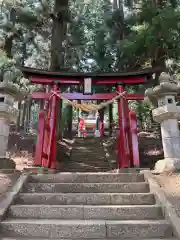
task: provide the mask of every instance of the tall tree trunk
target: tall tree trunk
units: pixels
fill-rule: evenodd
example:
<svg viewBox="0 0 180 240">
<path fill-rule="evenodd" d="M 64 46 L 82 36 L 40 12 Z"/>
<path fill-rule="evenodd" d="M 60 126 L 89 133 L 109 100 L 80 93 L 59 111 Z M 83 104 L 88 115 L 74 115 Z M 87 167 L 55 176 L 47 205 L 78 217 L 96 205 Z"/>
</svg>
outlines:
<svg viewBox="0 0 180 240">
<path fill-rule="evenodd" d="M 61 127 L 63 119 L 62 118 L 62 113 L 63 101 L 61 100 L 59 100 L 58 103 L 57 118 L 58 120 L 56 125 L 57 127 L 57 137 L 58 139 L 62 139 L 62 135 L 63 135 L 61 131 L 62 130 Z"/>
<path fill-rule="evenodd" d="M 121 23 L 120 21 L 119 25 L 118 29 L 115 30 L 118 31 L 119 35 L 119 39 L 117 40 L 123 40 L 124 36 L 124 21 L 125 23 L 124 16 L 124 10 L 123 1 L 121 0 L 113 0 L 112 5 L 113 3 L 113 10 L 114 12 L 118 11 L 118 12 L 121 17 Z M 121 51 L 119 47 L 118 46 L 116 52 L 117 57 L 116 68 L 119 70 L 123 70 L 122 67 L 121 60 L 120 62 L 122 52 Z"/>
<path fill-rule="evenodd" d="M 118 8 L 118 4 L 117 0 L 113 0 L 112 5 L 113 3 L 113 10 L 119 9 Z"/>
<path fill-rule="evenodd" d="M 72 124 L 73 114 L 73 110 L 72 106 L 69 105 L 68 108 L 68 117 L 67 121 L 68 121 L 67 125 L 68 137 L 71 137 L 72 135 Z"/>
<path fill-rule="evenodd" d="M 78 123 L 79 124 L 80 111 L 78 107 L 77 111 Z M 81 92 L 81 88 L 79 84 L 77 87 L 77 92 L 80 93 Z M 77 100 L 77 103 L 80 104 L 81 104 L 81 100 Z"/>
<path fill-rule="evenodd" d="M 65 11 L 67 14 L 68 8 L 68 0 L 55 0 L 54 7 L 54 12 L 52 17 L 53 19 L 52 33 L 51 42 L 51 62 L 50 69 L 53 71 L 59 71 L 64 68 L 64 61 L 65 51 L 64 44 L 63 44 L 66 38 L 67 26 L 67 20 L 65 16 L 64 15 Z M 61 123 L 62 113 L 61 115 L 62 107 L 62 101 L 58 104 L 57 119 L 58 119 L 57 126 L 57 137 L 61 139 L 61 135 L 62 135 L 60 131 L 61 127 Z"/>
<path fill-rule="evenodd" d="M 103 137 L 105 135 L 104 130 L 104 115 L 105 111 L 104 108 L 100 110 L 99 113 L 100 120 L 102 123 L 102 127 Z"/>
<path fill-rule="evenodd" d="M 14 36 L 13 31 L 10 34 L 9 33 L 5 39 L 4 50 L 6 52 L 7 56 L 7 57 L 12 58 L 12 49 Z M 12 28 L 13 30 L 16 20 L 16 11 L 13 7 L 10 12 L 9 20 L 12 24 Z"/>
<path fill-rule="evenodd" d="M 26 118 L 25 120 L 26 116 L 27 109 L 26 111 L 27 106 L 27 102 L 25 100 L 23 104 L 22 117 L 22 124 L 21 124 L 23 128 L 25 124 L 25 122 Z"/>
<path fill-rule="evenodd" d="M 24 127 L 25 133 L 28 133 L 29 131 L 31 116 L 31 111 L 32 101 L 30 98 L 27 103 L 26 111 L 26 115 L 25 126 Z"/>
<path fill-rule="evenodd" d="M 104 117 L 105 109 L 103 108 L 97 112 L 99 112 L 100 121 L 102 122 L 102 127 L 103 135 L 104 137 Z M 103 100 L 97 100 L 97 104 L 100 104 L 102 101 Z"/>
<path fill-rule="evenodd" d="M 18 103 L 18 112 L 19 110 L 18 114 L 17 125 L 17 132 L 19 132 L 21 123 L 21 119 L 22 109 L 22 103 L 20 100 Z"/>
<path fill-rule="evenodd" d="M 55 0 L 54 8 L 53 21 L 52 31 L 51 48 L 51 67 L 50 65 L 51 70 L 55 71 L 59 71 L 60 69 L 64 68 L 64 58 L 65 50 L 63 44 L 66 38 L 67 24 L 67 20 L 64 14 L 67 13 L 68 9 L 68 0 Z"/>
<path fill-rule="evenodd" d="M 158 73 L 157 71 L 155 75 L 154 83 L 153 85 L 155 86 L 159 84 L 159 77 L 162 71 L 166 71 L 166 60 L 165 56 L 167 55 L 166 52 L 166 51 L 163 47 L 159 47 L 151 54 L 153 55 L 151 65 L 156 68 L 157 67 L 159 67 L 161 69 Z M 167 6 L 167 1 L 164 1 L 152 0 L 152 7 L 155 9 L 159 8 L 161 9 L 165 7 L 166 4 Z M 159 14 L 158 12 L 157 14 Z"/>
</svg>

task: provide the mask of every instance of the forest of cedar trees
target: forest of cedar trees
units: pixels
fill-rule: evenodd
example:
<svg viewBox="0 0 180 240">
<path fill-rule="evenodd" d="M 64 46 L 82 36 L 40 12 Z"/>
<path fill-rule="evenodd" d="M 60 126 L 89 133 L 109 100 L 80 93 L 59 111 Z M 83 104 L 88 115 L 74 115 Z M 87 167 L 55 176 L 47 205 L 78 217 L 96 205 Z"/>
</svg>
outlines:
<svg viewBox="0 0 180 240">
<path fill-rule="evenodd" d="M 23 92 L 30 93 L 36 90 L 40 86 L 30 85 L 27 79 L 23 78 L 20 66 L 26 66 L 41 69 L 48 69 L 53 71 L 80 72 L 94 71 L 103 72 L 135 71 L 147 67 L 155 67 L 168 68 L 170 73 L 180 80 L 180 1 L 178 0 L 0 0 L 0 78 L 2 79 L 6 77 Z M 130 106 L 136 109 L 138 121 L 138 128 L 145 129 L 152 126 L 153 122 L 151 114 L 152 106 L 147 103 L 142 101 L 130 103 Z M 37 112 L 35 107 L 32 107 L 32 101 L 22 101 L 17 103 L 21 113 L 19 123 L 21 119 L 21 125 L 28 125 L 30 119 L 37 119 Z M 72 119 L 78 115 L 77 110 L 63 104 L 63 116 L 61 120 L 68 118 L 66 122 L 69 130 L 72 126 Z M 158 84 L 158 78 L 160 73 L 156 73 L 152 80 L 148 85 L 142 86 L 133 86 L 128 89 L 129 93 L 138 92 L 143 93 L 147 87 Z M 117 115 L 111 104 L 108 109 L 105 109 L 104 114 L 109 116 L 109 119 L 116 121 Z M 98 87 L 94 87 L 94 92 L 111 92 L 112 88 Z M 75 86 L 70 86 L 61 90 L 64 91 L 75 91 L 80 92 L 82 88 Z M 63 124 L 61 121 L 61 128 Z"/>
</svg>

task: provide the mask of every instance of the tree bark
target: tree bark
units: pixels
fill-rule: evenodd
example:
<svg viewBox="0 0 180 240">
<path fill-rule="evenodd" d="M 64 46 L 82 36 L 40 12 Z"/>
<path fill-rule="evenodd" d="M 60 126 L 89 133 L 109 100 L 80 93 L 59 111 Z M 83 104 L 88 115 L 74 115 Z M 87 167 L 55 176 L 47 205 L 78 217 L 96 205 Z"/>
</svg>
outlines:
<svg viewBox="0 0 180 240">
<path fill-rule="evenodd" d="M 29 129 L 30 125 L 31 115 L 31 111 L 32 101 L 30 98 L 27 103 L 26 111 L 26 115 L 25 126 L 24 127 L 25 133 L 27 133 Z"/>
<path fill-rule="evenodd" d="M 53 71 L 59 71 L 64 68 L 64 63 L 65 51 L 64 42 L 66 38 L 67 26 L 67 20 L 63 15 L 63 13 L 68 11 L 68 0 L 55 0 L 54 7 L 54 12 L 52 16 L 53 22 L 52 30 L 51 45 L 51 60 L 50 69 Z M 61 126 L 61 121 L 62 113 L 61 115 L 62 107 L 62 101 L 58 104 L 57 117 L 58 120 L 57 125 L 57 138 L 61 138 L 62 133 L 60 132 Z"/>
<path fill-rule="evenodd" d="M 63 43 L 66 38 L 67 25 L 67 21 L 65 17 L 64 17 L 62 13 L 68 10 L 68 0 L 55 0 L 54 8 L 53 21 L 52 31 L 51 48 L 51 67 L 50 65 L 51 70 L 55 71 L 59 71 L 60 69 L 64 68 L 64 59 L 65 49 L 63 45 Z"/>
<path fill-rule="evenodd" d="M 57 137 L 58 139 L 62 139 L 62 135 L 63 135 L 61 131 L 61 124 L 62 126 L 61 122 L 63 121 L 62 116 L 62 108 L 63 104 L 62 100 L 59 100 L 58 103 L 57 118 L 58 120 L 56 125 L 57 127 Z"/>
<path fill-rule="evenodd" d="M 22 118 L 22 127 L 24 127 L 25 123 L 26 114 L 27 110 L 26 111 L 27 105 L 26 101 L 24 101 L 23 105 Z"/>
<path fill-rule="evenodd" d="M 20 100 L 18 103 L 18 108 L 19 114 L 18 112 L 17 126 L 17 132 L 19 132 L 21 123 L 21 119 L 22 109 L 22 103 Z"/>
<path fill-rule="evenodd" d="M 4 51 L 6 52 L 7 56 L 7 57 L 12 58 L 12 50 L 13 44 L 14 34 L 12 33 L 5 38 Z M 16 11 L 13 7 L 10 12 L 10 17 L 9 21 L 12 22 L 12 27 L 13 29 L 16 21 Z"/>
<path fill-rule="evenodd" d="M 124 22 L 125 24 L 124 15 L 124 10 L 123 1 L 121 0 L 113 0 L 113 9 L 114 11 L 118 11 L 121 16 L 121 22 L 118 23 L 118 31 L 119 37 L 118 37 L 120 41 L 123 40 L 124 36 Z M 122 69 L 122 65 L 120 60 L 121 58 L 121 51 L 119 47 L 117 49 L 117 58 L 116 67 L 117 69 L 122 71 L 123 70 L 125 69 Z"/>
<path fill-rule="evenodd" d="M 104 108 L 98 111 L 99 113 L 100 120 L 102 123 L 102 127 L 103 135 L 104 137 L 104 112 L 105 112 Z M 100 104 L 102 101 L 103 100 L 97 100 L 97 104 Z"/>
<path fill-rule="evenodd" d="M 73 110 L 72 106 L 69 105 L 68 108 L 68 120 L 67 118 L 68 123 L 67 124 L 68 136 L 71 137 L 72 133 L 72 126 L 73 114 Z"/>
</svg>

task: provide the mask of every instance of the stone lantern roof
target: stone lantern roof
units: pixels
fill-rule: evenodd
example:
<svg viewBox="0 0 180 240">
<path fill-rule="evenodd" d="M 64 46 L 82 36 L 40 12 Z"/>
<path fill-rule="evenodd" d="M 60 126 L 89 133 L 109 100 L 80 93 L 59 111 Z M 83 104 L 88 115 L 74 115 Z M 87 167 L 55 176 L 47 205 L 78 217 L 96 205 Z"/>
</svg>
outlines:
<svg viewBox="0 0 180 240">
<path fill-rule="evenodd" d="M 160 84 L 152 88 L 148 88 L 145 92 L 145 98 L 149 100 L 154 106 L 157 106 L 157 99 L 166 95 L 176 96 L 178 91 L 178 87 L 177 82 L 174 81 L 168 73 L 164 72 L 160 74 L 159 80 Z"/>
</svg>

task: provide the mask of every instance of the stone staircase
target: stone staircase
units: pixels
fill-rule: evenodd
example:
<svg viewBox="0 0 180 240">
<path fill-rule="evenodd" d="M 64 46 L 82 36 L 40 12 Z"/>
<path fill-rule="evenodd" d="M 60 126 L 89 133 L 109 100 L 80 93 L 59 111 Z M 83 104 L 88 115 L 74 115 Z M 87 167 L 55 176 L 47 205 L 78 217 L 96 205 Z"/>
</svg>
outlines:
<svg viewBox="0 0 180 240">
<path fill-rule="evenodd" d="M 7 214 L 7 218 L 0 223 L 1 240 L 18 240 L 45 239 L 77 240 L 87 239 L 96 240 L 100 239 L 107 240 L 140 240 L 154 240 L 163 239 L 167 240 L 174 239 L 172 227 L 164 218 L 160 206 L 156 204 L 154 196 L 149 191 L 149 185 L 144 180 L 143 174 L 137 173 L 135 170 L 131 172 L 127 168 L 126 172 L 116 173 L 61 173 L 50 175 L 45 175 L 39 174 L 30 176 L 22 191 L 17 197 L 14 203 L 10 208 Z"/>
<path fill-rule="evenodd" d="M 111 168 L 107 158 L 106 155 L 103 144 L 103 139 L 99 138 L 93 138 L 85 138 L 84 139 L 76 138 L 75 141 L 72 146 L 71 156 L 69 161 L 65 161 L 62 165 L 61 167 L 61 171 L 68 172 L 98 172 L 102 171 L 103 172 L 111 170 Z"/>
</svg>

